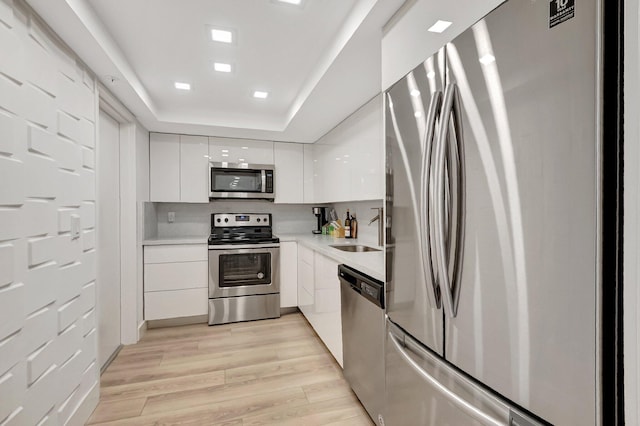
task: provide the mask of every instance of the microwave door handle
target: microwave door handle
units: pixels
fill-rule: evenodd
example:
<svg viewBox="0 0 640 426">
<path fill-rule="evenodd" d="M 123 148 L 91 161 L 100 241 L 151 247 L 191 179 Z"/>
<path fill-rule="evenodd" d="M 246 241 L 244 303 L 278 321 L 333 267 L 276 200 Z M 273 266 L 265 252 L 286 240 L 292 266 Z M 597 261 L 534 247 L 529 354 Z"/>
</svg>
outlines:
<svg viewBox="0 0 640 426">
<path fill-rule="evenodd" d="M 263 168 L 261 171 L 261 191 L 262 193 L 266 193 L 266 172 Z"/>
</svg>

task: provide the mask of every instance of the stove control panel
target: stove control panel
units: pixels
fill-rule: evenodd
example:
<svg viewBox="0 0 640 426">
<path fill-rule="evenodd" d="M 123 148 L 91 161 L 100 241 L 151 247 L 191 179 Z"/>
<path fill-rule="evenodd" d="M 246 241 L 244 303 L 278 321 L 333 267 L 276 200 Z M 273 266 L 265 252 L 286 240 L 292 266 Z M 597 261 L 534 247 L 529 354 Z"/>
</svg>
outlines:
<svg viewBox="0 0 640 426">
<path fill-rule="evenodd" d="M 247 227 L 264 226 L 271 227 L 271 214 L 262 214 L 254 213 L 248 214 L 226 213 L 221 213 L 217 214 L 212 214 L 212 227 Z"/>
</svg>

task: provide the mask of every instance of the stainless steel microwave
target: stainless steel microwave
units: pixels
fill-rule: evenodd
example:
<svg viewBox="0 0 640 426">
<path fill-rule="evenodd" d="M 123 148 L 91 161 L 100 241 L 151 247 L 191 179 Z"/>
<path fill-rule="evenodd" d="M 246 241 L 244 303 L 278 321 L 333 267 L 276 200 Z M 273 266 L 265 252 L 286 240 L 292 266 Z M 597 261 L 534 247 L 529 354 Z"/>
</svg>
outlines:
<svg viewBox="0 0 640 426">
<path fill-rule="evenodd" d="M 274 177 L 275 171 L 273 165 L 261 165 L 242 163 L 211 162 L 209 169 L 209 198 L 214 199 L 264 199 L 273 201 L 275 197 L 274 188 Z"/>
</svg>

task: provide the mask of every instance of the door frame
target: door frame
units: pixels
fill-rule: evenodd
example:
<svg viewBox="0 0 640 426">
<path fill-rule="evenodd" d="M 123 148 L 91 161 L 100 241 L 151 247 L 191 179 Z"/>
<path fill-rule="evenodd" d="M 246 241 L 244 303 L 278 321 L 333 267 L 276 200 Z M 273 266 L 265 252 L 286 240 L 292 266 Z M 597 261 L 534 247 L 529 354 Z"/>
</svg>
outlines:
<svg viewBox="0 0 640 426">
<path fill-rule="evenodd" d="M 136 131 L 137 121 L 131 112 L 125 107 L 120 102 L 104 85 L 98 83 L 99 100 L 96 115 L 102 110 L 118 122 L 120 126 L 119 137 L 119 151 L 120 229 L 120 303 L 121 307 L 120 326 L 121 344 L 135 344 L 141 336 L 137 322 L 137 314 L 138 298 L 143 296 L 137 294 L 138 266 L 137 245 L 137 229 L 136 158 Z"/>
</svg>

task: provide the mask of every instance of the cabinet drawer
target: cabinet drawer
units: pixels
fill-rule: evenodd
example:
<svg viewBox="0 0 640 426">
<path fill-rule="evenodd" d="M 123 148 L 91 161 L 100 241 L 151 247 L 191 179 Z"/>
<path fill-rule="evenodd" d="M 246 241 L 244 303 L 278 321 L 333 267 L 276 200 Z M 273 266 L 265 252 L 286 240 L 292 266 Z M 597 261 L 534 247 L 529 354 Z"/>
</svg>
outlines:
<svg viewBox="0 0 640 426">
<path fill-rule="evenodd" d="M 203 288 L 201 289 L 194 289 L 171 291 L 162 291 L 145 293 L 145 320 L 151 320 L 186 317 L 204 315 L 208 314 L 208 289 Z"/>
<path fill-rule="evenodd" d="M 208 248 L 207 244 L 187 244 L 183 245 L 171 245 L 145 246 L 144 253 L 144 263 L 161 263 L 184 262 L 208 261 Z"/>
<path fill-rule="evenodd" d="M 199 288 L 206 288 L 208 285 L 208 261 L 199 261 L 197 262 L 169 263 L 146 264 L 144 268 L 144 287 L 146 292 L 153 291 L 176 290 Z"/>
</svg>

